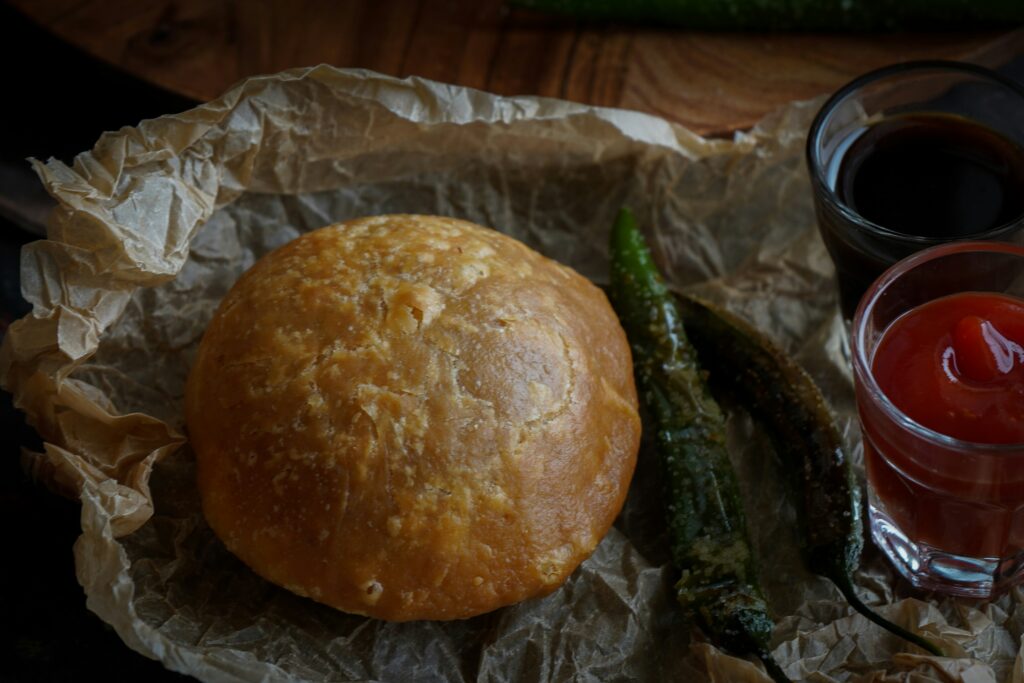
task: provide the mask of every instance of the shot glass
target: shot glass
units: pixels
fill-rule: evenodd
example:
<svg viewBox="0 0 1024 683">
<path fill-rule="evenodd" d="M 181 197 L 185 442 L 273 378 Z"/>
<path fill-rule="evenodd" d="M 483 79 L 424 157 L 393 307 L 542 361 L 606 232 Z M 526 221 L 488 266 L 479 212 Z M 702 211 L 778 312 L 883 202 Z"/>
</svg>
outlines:
<svg viewBox="0 0 1024 683">
<path fill-rule="evenodd" d="M 950 243 L 920 252 L 891 267 L 867 290 L 854 317 L 851 343 L 857 404 L 862 430 L 867 473 L 870 529 L 874 540 L 904 577 L 919 588 L 984 599 L 1024 580 L 1024 443 L 977 443 L 963 441 L 922 425 L 897 408 L 880 387 L 875 362 L 880 340 L 893 322 L 915 308 L 939 298 L 965 292 L 992 293 L 1024 300 L 1024 247 L 996 242 Z"/>
<path fill-rule="evenodd" d="M 1024 241 L 1024 201 L 1018 188 L 1024 183 L 1024 87 L 1000 74 L 972 64 L 942 61 L 919 61 L 894 65 L 863 75 L 837 91 L 820 109 L 809 131 L 806 152 L 820 233 L 836 268 L 841 312 L 850 321 L 863 292 L 883 271 L 897 261 L 924 248 L 954 240 Z M 1005 173 L 1005 199 L 1022 203 L 1009 217 L 998 213 L 988 216 L 983 211 L 998 211 L 998 207 L 987 205 L 998 191 L 977 176 L 990 172 L 996 177 Z M 943 123 L 928 136 L 897 124 L 930 116 Z M 867 215 L 870 204 L 884 207 L 884 219 Z M 942 221 L 927 221 L 928 212 L 938 212 Z M 940 229 L 939 223 L 955 215 L 956 220 Z M 918 142 L 898 139 L 902 136 L 918 135 Z M 896 169 L 896 162 L 909 170 L 905 174 Z M 920 229 L 908 229 L 917 217 Z M 871 158 L 875 153 L 897 158 Z M 929 161 L 934 157 L 943 161 L 939 165 Z"/>
</svg>

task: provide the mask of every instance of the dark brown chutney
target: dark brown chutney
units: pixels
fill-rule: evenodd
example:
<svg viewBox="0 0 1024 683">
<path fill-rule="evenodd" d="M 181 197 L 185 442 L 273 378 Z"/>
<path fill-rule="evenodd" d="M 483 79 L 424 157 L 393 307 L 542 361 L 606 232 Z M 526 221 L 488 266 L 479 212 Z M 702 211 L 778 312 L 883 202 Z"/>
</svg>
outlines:
<svg viewBox="0 0 1024 683">
<path fill-rule="evenodd" d="M 841 305 L 844 316 L 851 319 L 863 292 L 884 270 L 898 260 L 927 246 L 956 239 L 1001 237 L 1006 231 L 999 229 L 1019 222 L 1024 214 L 1024 148 L 993 129 L 960 116 L 942 113 L 916 113 L 891 116 L 849 131 L 826 170 L 826 180 L 839 202 L 861 218 L 859 230 L 834 206 L 818 202 L 818 218 L 822 235 L 835 263 L 839 280 Z"/>
</svg>

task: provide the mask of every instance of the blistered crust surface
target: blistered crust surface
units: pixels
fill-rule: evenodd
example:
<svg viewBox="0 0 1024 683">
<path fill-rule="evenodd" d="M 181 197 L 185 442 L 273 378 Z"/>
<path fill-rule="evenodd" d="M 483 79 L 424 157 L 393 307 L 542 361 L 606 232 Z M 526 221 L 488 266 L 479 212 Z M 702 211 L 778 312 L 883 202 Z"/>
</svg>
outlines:
<svg viewBox="0 0 1024 683">
<path fill-rule="evenodd" d="M 190 439 L 197 455 L 204 514 L 225 545 L 262 576 L 291 590 L 346 611 L 394 620 L 463 618 L 555 589 L 596 546 L 622 505 L 635 462 L 640 432 L 629 352 L 624 335 L 603 294 L 581 276 L 499 233 L 458 220 L 417 216 L 382 216 L 353 221 L 308 233 L 260 260 L 228 293 L 205 334 L 187 386 L 186 413 Z"/>
</svg>

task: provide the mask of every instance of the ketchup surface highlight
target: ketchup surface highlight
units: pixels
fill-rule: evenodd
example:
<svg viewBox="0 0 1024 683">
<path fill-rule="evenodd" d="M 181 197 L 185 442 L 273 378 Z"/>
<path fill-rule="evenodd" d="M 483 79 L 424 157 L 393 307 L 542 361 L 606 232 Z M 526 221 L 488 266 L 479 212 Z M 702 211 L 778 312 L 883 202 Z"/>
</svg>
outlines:
<svg viewBox="0 0 1024 683">
<path fill-rule="evenodd" d="M 872 372 L 881 390 L 899 410 L 923 426 L 963 441 L 993 444 L 1024 443 L 1024 301 L 1004 295 L 971 292 L 953 295 L 932 301 L 910 311 L 892 323 L 885 333 L 874 354 Z"/>
</svg>

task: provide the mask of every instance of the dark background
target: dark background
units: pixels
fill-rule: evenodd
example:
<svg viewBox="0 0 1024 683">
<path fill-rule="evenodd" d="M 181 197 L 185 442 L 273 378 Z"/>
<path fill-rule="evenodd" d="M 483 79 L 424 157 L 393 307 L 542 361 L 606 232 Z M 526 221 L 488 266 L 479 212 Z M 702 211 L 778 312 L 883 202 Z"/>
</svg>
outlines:
<svg viewBox="0 0 1024 683">
<path fill-rule="evenodd" d="M 10 394 L 0 391 L 0 536 L 3 540 L 0 568 L 0 682 L 115 680 L 120 681 L 183 681 L 187 679 L 128 649 L 111 628 L 86 609 L 84 593 L 75 577 L 72 547 L 80 532 L 78 503 L 60 498 L 24 476 L 19 463 L 21 448 L 42 449 L 38 439 L 12 406 Z M 25 158 L 58 158 L 69 163 L 75 154 L 91 148 L 101 132 L 135 124 L 141 120 L 190 108 L 195 103 L 142 83 L 59 42 L 4 4 L 0 4 L 0 64 L 4 65 L 0 142 L 0 335 L 31 307 L 19 296 L 19 247 L 39 237 L 29 231 L 48 203 Z M 36 57 L 42 53 L 55 56 L 45 62 Z"/>
</svg>

